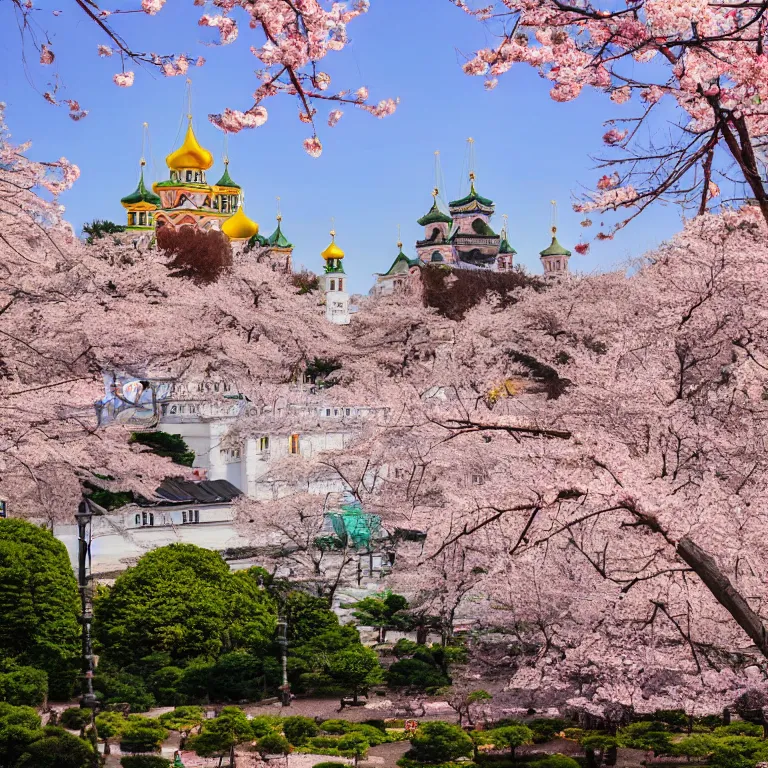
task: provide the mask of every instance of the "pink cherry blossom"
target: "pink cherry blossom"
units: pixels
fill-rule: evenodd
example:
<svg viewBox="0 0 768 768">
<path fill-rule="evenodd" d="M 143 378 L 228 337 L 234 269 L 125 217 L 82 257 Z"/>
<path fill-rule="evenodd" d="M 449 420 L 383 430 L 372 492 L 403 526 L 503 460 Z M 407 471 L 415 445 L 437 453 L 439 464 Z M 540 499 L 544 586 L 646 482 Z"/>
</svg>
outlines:
<svg viewBox="0 0 768 768">
<path fill-rule="evenodd" d="M 620 131 L 616 129 L 611 129 L 603 135 L 603 142 L 609 145 L 613 145 L 621 143 L 628 135 L 628 130 Z"/>
<path fill-rule="evenodd" d="M 52 51 L 46 44 L 42 44 L 41 47 L 40 59 L 40 63 L 44 65 L 51 65 L 54 61 L 55 57 Z"/>
<path fill-rule="evenodd" d="M 166 1 L 167 0 L 142 0 L 142 10 L 149 15 L 153 15 L 158 13 L 163 7 Z"/>
<path fill-rule="evenodd" d="M 235 110 L 227 109 L 221 114 L 208 115 L 210 121 L 219 128 L 227 132 L 236 133 L 244 129 L 260 127 L 267 121 L 268 117 L 267 110 L 261 106 L 257 106 L 246 112 L 242 112 Z"/>
<path fill-rule="evenodd" d="M 303 145 L 306 152 L 313 158 L 319 158 L 322 153 L 322 145 L 317 136 L 313 136 L 304 140 Z"/>
<path fill-rule="evenodd" d="M 120 73 L 113 75 L 113 82 L 120 87 L 131 87 L 134 82 L 134 71 L 127 71 L 129 72 Z"/>
<path fill-rule="evenodd" d="M 98 47 L 98 55 L 101 57 L 108 57 L 112 56 L 114 52 L 111 47 L 107 45 L 99 44 Z"/>
<path fill-rule="evenodd" d="M 590 247 L 589 243 L 579 243 L 574 246 L 574 250 L 581 255 L 588 253 Z"/>
<path fill-rule="evenodd" d="M 332 110 L 329 114 L 328 119 L 328 123 L 329 127 L 335 127 L 343 115 L 343 111 L 338 109 Z"/>
<path fill-rule="evenodd" d="M 212 16 L 205 14 L 199 20 L 198 25 L 203 26 L 215 27 L 219 29 L 220 39 L 221 44 L 230 44 L 238 37 L 238 28 L 236 22 L 232 19 L 222 15 Z"/>
</svg>

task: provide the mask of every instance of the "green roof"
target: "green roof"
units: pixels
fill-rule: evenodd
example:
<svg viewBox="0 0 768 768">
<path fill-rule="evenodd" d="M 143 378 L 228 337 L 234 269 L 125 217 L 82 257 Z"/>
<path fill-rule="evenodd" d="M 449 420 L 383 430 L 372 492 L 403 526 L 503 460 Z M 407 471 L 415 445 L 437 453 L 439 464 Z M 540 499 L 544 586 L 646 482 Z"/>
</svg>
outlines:
<svg viewBox="0 0 768 768">
<path fill-rule="evenodd" d="M 443 223 L 452 224 L 452 218 L 448 215 L 444 213 L 438 208 L 436 200 L 433 201 L 433 205 L 427 214 L 416 221 L 421 226 L 426 226 L 435 223 Z"/>
<path fill-rule="evenodd" d="M 494 204 L 492 200 L 478 195 L 475 189 L 474 182 L 472 182 L 470 192 L 467 196 L 458 200 L 450 202 L 449 206 L 451 209 L 455 207 L 458 208 L 466 206 L 473 202 L 476 202 L 485 207 L 493 207 Z"/>
<path fill-rule="evenodd" d="M 216 186 L 227 187 L 239 189 L 242 187 L 233 181 L 230 176 L 228 170 L 228 163 L 225 163 L 225 169 L 223 174 L 220 180 L 216 184 Z"/>
<path fill-rule="evenodd" d="M 267 239 L 267 243 L 273 247 L 284 248 L 293 248 L 293 246 L 282 233 L 280 221 L 278 221 L 277 227 L 274 233 Z"/>
<path fill-rule="evenodd" d="M 502 254 L 513 254 L 513 255 L 517 253 L 515 249 L 510 245 L 505 235 L 500 245 L 499 253 Z"/>
<path fill-rule="evenodd" d="M 571 252 L 563 247 L 558 241 L 555 235 L 553 233 L 552 241 L 549 247 L 539 253 L 542 256 L 570 256 Z"/>
<path fill-rule="evenodd" d="M 407 265 L 405 272 L 412 267 L 418 266 L 420 262 L 418 258 L 410 259 L 401 249 L 400 251 L 389 269 L 383 276 L 387 276 L 393 274 L 398 271 L 397 269 L 398 265 L 405 264 Z"/>
<path fill-rule="evenodd" d="M 169 179 L 161 182 L 157 182 L 155 186 L 160 187 L 184 187 L 202 190 L 210 190 L 210 185 L 203 183 L 197 182 L 174 181 Z"/>
<path fill-rule="evenodd" d="M 263 247 L 268 245 L 268 239 L 257 233 L 250 238 L 249 242 L 249 246 L 252 248 L 258 245 Z"/>
<path fill-rule="evenodd" d="M 142 168 L 138 185 L 134 192 L 122 198 L 120 202 L 127 205 L 142 203 L 147 203 L 159 206 L 161 205 L 161 199 L 153 192 L 147 189 L 144 182 L 143 172 Z"/>
<path fill-rule="evenodd" d="M 478 235 L 489 237 L 495 237 L 497 236 L 488 223 L 477 217 L 472 223 L 472 230 Z"/>
</svg>

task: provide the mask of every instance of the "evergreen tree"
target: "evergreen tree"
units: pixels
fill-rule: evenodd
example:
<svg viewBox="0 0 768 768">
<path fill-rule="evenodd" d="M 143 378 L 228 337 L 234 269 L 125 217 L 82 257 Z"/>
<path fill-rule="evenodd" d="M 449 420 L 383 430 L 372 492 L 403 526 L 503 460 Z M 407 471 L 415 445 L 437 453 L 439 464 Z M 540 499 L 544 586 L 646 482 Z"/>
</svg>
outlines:
<svg viewBox="0 0 768 768">
<path fill-rule="evenodd" d="M 6 658 L 15 660 L 18 664 L 43 670 L 48 676 L 49 695 L 56 699 L 67 699 L 72 695 L 79 673 L 81 632 L 79 622 L 80 605 L 76 581 L 66 548 L 47 531 L 30 523 L 16 519 L 0 520 L 0 645 Z"/>
</svg>

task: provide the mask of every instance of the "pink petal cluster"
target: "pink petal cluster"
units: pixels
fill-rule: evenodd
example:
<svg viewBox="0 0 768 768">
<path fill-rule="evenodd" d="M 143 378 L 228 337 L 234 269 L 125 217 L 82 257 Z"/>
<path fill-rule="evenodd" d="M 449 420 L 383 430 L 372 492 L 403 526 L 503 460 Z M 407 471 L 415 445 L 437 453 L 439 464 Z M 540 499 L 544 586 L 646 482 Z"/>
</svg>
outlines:
<svg viewBox="0 0 768 768">
<path fill-rule="evenodd" d="M 620 131 L 616 129 L 611 129 L 602 136 L 604 143 L 610 145 L 620 144 L 628 135 L 628 130 Z"/>
<path fill-rule="evenodd" d="M 337 109 L 331 111 L 328 116 L 328 123 L 329 127 L 334 127 L 337 125 L 343 114 L 343 111 Z"/>
<path fill-rule="evenodd" d="M 254 128 L 262 126 L 268 120 L 268 114 L 266 109 L 262 106 L 257 106 L 245 112 L 226 108 L 222 114 L 212 114 L 208 116 L 211 123 L 223 130 L 229 133 L 236 133 L 244 129 Z"/>
<path fill-rule="evenodd" d="M 230 44 L 238 37 L 238 28 L 236 22 L 232 19 L 226 16 L 220 15 L 212 16 L 205 14 L 199 20 L 198 25 L 212 27 L 219 29 L 220 39 L 220 44 Z"/>
<path fill-rule="evenodd" d="M 303 146 L 308 155 L 314 158 L 319 158 L 322 153 L 322 145 L 317 136 L 313 136 L 304 140 Z"/>
<path fill-rule="evenodd" d="M 113 82 L 120 87 L 131 87 L 134 82 L 134 71 L 127 71 L 129 72 L 118 73 L 113 76 Z"/>
<path fill-rule="evenodd" d="M 112 56 L 114 52 L 112 48 L 108 45 L 98 44 L 98 55 L 101 57 L 108 57 Z"/>
<path fill-rule="evenodd" d="M 167 0 L 142 0 L 142 10 L 146 13 L 150 15 L 154 15 L 158 13 L 163 7 L 166 1 Z"/>
<path fill-rule="evenodd" d="M 49 65 L 53 63 L 55 58 L 54 54 L 46 44 L 41 45 L 40 59 L 40 63 L 44 65 Z"/>
</svg>

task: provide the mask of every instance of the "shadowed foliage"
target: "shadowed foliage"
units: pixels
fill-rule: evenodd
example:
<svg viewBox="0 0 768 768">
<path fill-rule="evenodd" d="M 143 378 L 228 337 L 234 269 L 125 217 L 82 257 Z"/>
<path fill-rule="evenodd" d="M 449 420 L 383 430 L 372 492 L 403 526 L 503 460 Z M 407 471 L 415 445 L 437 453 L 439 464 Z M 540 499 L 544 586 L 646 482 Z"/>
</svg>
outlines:
<svg viewBox="0 0 768 768">
<path fill-rule="evenodd" d="M 157 244 L 159 249 L 169 257 L 167 265 L 173 277 L 180 277 L 192 280 L 195 284 L 204 285 L 216 282 L 223 272 L 231 267 L 233 262 L 231 246 L 225 234 L 215 230 L 205 232 L 189 226 L 184 226 L 177 230 L 165 226 L 157 230 Z"/>
<path fill-rule="evenodd" d="M 456 321 L 461 320 L 469 310 L 481 302 L 490 293 L 498 294 L 502 308 L 508 306 L 516 301 L 513 295 L 517 289 L 527 287 L 541 290 L 545 287 L 543 281 L 538 277 L 529 275 L 520 268 L 501 273 L 486 270 L 452 269 L 442 266 L 430 266 L 422 267 L 421 274 L 425 306 L 434 308 L 443 316 Z"/>
</svg>

